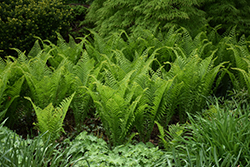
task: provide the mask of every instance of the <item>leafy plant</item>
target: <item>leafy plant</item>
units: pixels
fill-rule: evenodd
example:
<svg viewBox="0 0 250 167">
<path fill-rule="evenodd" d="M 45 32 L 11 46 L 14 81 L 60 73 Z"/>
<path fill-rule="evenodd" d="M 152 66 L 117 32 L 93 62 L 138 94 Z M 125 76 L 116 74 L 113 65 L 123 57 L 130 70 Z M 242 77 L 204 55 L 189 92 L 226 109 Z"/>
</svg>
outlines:
<svg viewBox="0 0 250 167">
<path fill-rule="evenodd" d="M 203 148 L 205 150 L 211 150 L 212 155 L 215 154 L 213 161 L 213 164 L 216 164 L 218 166 L 224 166 L 227 164 L 228 166 L 237 165 L 244 166 L 249 165 L 249 153 L 248 148 L 250 143 L 249 142 L 249 114 L 248 109 L 243 111 L 239 108 L 232 111 L 226 107 L 222 109 L 218 104 L 213 105 L 216 108 L 217 112 L 213 114 L 213 117 L 204 118 L 201 116 L 188 116 L 191 124 L 186 129 L 191 132 L 191 136 L 181 141 L 186 143 L 190 155 L 198 153 L 197 151 Z M 223 160 L 227 159 L 227 161 Z M 208 154 L 205 155 L 209 156 Z"/>
<path fill-rule="evenodd" d="M 248 89 L 246 88 L 244 88 L 240 90 L 233 89 L 235 90 L 229 91 L 228 96 L 229 94 L 229 98 L 225 99 L 226 100 L 222 99 L 221 100 L 223 105 L 228 106 L 229 108 L 233 110 L 239 107 L 244 108 L 246 108 L 248 105 L 250 101 L 250 94 L 248 93 Z"/>
<path fill-rule="evenodd" d="M 72 100 L 75 93 L 69 97 L 63 100 L 59 106 L 59 107 L 54 108 L 51 102 L 46 108 L 42 109 L 34 104 L 30 98 L 28 97 L 25 98 L 30 101 L 32 104 L 34 108 L 35 112 L 37 116 L 38 123 L 36 125 L 42 134 L 48 131 L 48 133 L 47 133 L 43 136 L 44 142 L 48 140 L 49 138 L 50 142 L 53 142 L 60 137 L 60 133 L 64 131 L 62 125 L 63 127 L 63 122 L 67 112 L 69 106 Z"/>
<path fill-rule="evenodd" d="M 145 90 L 142 97 L 140 102 L 140 106 L 135 113 L 136 118 L 135 125 L 139 133 L 141 140 L 145 142 L 149 140 L 152 131 L 155 123 L 153 122 L 158 121 L 167 126 L 172 117 L 175 113 L 176 105 L 175 101 L 176 101 L 179 95 L 181 88 L 183 84 L 173 83 L 174 79 L 164 80 L 159 77 L 156 72 L 150 79 L 149 76 L 137 76 L 136 80 L 139 85 Z"/>
<path fill-rule="evenodd" d="M 232 0 L 219 1 L 211 0 L 206 0 L 208 1 L 203 1 L 199 8 L 205 12 L 206 12 L 206 17 L 208 21 L 208 23 L 213 27 L 219 25 L 217 24 L 221 24 L 220 34 L 222 34 L 228 30 L 228 28 L 232 28 L 233 26 L 237 25 L 238 28 L 237 33 L 243 35 L 241 34 L 249 35 L 249 32 L 248 27 L 250 23 L 248 19 L 248 14 L 249 16 L 250 11 L 248 7 L 250 5 L 249 1 L 239 0 L 240 1 Z"/>
<path fill-rule="evenodd" d="M 203 60 L 199 57 L 195 50 L 189 55 L 185 55 L 182 51 L 180 55 L 176 50 L 176 58 L 175 62 L 171 63 L 171 68 L 167 73 L 163 74 L 163 78 L 168 79 L 175 78 L 177 83 L 183 83 L 182 90 L 181 88 L 179 96 L 175 102 L 178 107 L 177 108 L 181 121 L 184 122 L 183 118 L 186 118 L 185 113 L 193 113 L 201 111 L 204 106 L 206 101 L 206 97 L 208 97 L 212 92 L 215 79 L 218 73 L 223 66 L 224 62 L 219 64 L 220 65 L 214 66 L 214 60 L 213 58 L 215 51 L 211 53 L 211 55 Z"/>
<path fill-rule="evenodd" d="M 105 36 L 120 29 L 123 29 L 130 32 L 136 30 L 140 26 L 145 29 L 153 30 L 158 24 L 160 29 L 164 30 L 164 31 L 174 25 L 180 25 L 185 27 L 191 30 L 197 29 L 206 23 L 205 17 L 205 12 L 196 8 L 199 4 L 198 2 L 193 0 L 185 1 L 180 2 L 176 0 L 172 1 L 169 0 L 160 2 L 156 0 L 152 1 L 147 0 L 133 1 L 121 1 L 123 0 L 113 1 L 95 0 L 91 5 L 88 12 L 86 16 L 86 22 L 91 23 L 95 25 L 94 29 L 102 35 L 100 36 Z"/>
<path fill-rule="evenodd" d="M 46 107 L 49 103 L 53 102 L 53 105 L 58 105 L 60 101 L 64 98 L 70 86 L 71 81 L 71 77 L 67 71 L 66 66 L 69 62 L 66 58 L 58 65 L 57 69 L 52 69 L 47 66 L 47 61 L 51 56 L 50 51 L 36 50 L 36 57 L 29 59 L 21 51 L 17 50 L 19 54 L 18 61 L 20 64 L 20 68 L 24 75 L 30 90 L 30 94 L 26 94 L 26 96 L 30 96 L 34 101 L 36 105 L 42 108 Z"/>
<path fill-rule="evenodd" d="M 91 90 L 93 90 L 94 85 L 92 84 L 92 80 L 91 76 L 99 77 L 98 76 L 100 72 L 101 68 L 102 67 L 98 67 L 95 62 L 93 58 L 91 59 L 90 59 L 88 54 L 85 50 L 81 58 L 78 62 L 73 68 L 72 72 L 75 77 L 72 86 L 72 90 L 76 91 L 76 94 L 72 102 L 72 107 L 76 123 L 79 124 L 83 123 L 83 122 L 89 111 L 93 105 L 93 101 L 90 95 L 89 95 L 84 87 L 88 87 Z"/>
<path fill-rule="evenodd" d="M 41 167 L 49 165 L 52 166 L 62 166 L 75 165 L 78 160 L 77 159 L 71 160 L 71 155 L 68 153 L 71 148 L 66 148 L 63 152 L 62 149 L 56 150 L 60 147 L 59 144 L 53 144 L 49 142 L 49 140 L 43 143 L 42 140 L 43 135 L 39 137 L 32 140 L 30 139 L 25 140 L 20 138 L 19 136 L 7 128 L 3 127 L 4 121 L 0 126 L 0 161 L 0 165 L 4 167 L 15 166 L 25 167 L 26 166 L 36 166 Z"/>
<path fill-rule="evenodd" d="M 9 59 L 8 59 L 5 61 L 4 62 L 1 58 L 0 60 L 0 69 L 1 73 L 0 78 L 0 109 L 2 110 L 0 113 L 0 121 L 5 118 L 5 114 L 7 113 L 8 109 L 12 103 L 19 95 L 22 88 L 23 80 L 24 82 L 24 77 L 17 78 L 19 77 L 16 73 L 16 67 L 17 61 L 13 62 Z"/>
<path fill-rule="evenodd" d="M 235 157 L 229 153 L 227 155 L 225 159 L 220 158 L 217 152 L 214 148 L 210 148 L 206 149 L 202 145 L 200 149 L 197 149 L 194 155 L 190 153 L 194 149 L 190 146 L 188 146 L 188 147 L 185 151 L 185 153 L 182 152 L 177 150 L 178 149 L 173 148 L 171 152 L 169 152 L 164 156 L 160 159 L 157 161 L 159 162 L 154 165 L 159 166 L 167 166 L 171 167 L 176 166 L 188 166 L 192 167 L 201 166 L 238 166 L 239 162 L 238 159 L 234 159 Z M 237 157 L 237 158 L 241 155 L 240 151 Z"/>
<path fill-rule="evenodd" d="M 64 59 L 67 59 L 69 61 L 68 65 L 72 63 L 74 65 L 77 63 L 81 56 L 83 52 L 83 46 L 84 40 L 78 43 L 76 43 L 74 38 L 70 35 L 69 36 L 69 40 L 67 43 L 64 39 L 58 32 L 57 34 L 57 44 L 53 44 L 51 41 L 47 40 L 42 40 L 41 38 L 37 37 L 42 44 L 44 53 L 45 52 L 50 53 L 51 57 L 49 57 L 48 62 L 52 67 L 56 69 Z M 34 52 L 39 53 L 41 50 L 38 42 L 37 42 L 32 49 L 33 51 Z M 34 57 L 38 55 L 33 54 L 32 56 Z M 38 51 L 35 50 L 39 49 L 38 50 Z"/>
<path fill-rule="evenodd" d="M 139 93 L 135 93 L 137 85 L 129 82 L 129 80 L 133 72 L 132 71 L 126 75 L 121 81 L 117 83 L 113 82 L 112 77 L 108 86 L 101 84 L 101 82 L 97 80 L 95 81 L 96 87 L 97 92 L 92 91 L 88 89 L 88 90 L 96 105 L 97 111 L 101 119 L 106 133 L 109 138 L 111 144 L 115 146 L 121 144 L 125 141 L 125 137 L 127 137 L 128 133 L 134 122 L 135 116 L 134 118 L 134 113 L 138 105 L 138 103 L 141 97 Z M 137 96 L 134 95 L 137 94 Z"/>
<path fill-rule="evenodd" d="M 1 25 L 0 36 L 1 40 L 0 47 L 4 52 L 0 54 L 1 58 L 7 55 L 12 55 L 17 54 L 9 48 L 18 48 L 23 51 L 25 50 L 29 51 L 35 41 L 34 36 L 38 36 L 44 39 L 48 39 L 55 42 L 56 32 L 60 32 L 61 34 L 65 35 L 69 29 L 69 23 L 71 11 L 67 9 L 65 5 L 59 0 L 44 0 L 40 1 L 34 0 L 25 0 L 11 1 L 5 0 L 0 5 L 0 27 Z"/>
<path fill-rule="evenodd" d="M 72 147 L 69 153 L 73 155 L 73 158 L 86 158 L 88 162 L 82 160 L 78 161 L 76 165 L 85 167 L 89 164 L 91 166 L 99 166 L 103 167 L 108 166 L 144 166 L 148 167 L 150 166 L 154 166 L 158 160 L 164 157 L 165 153 L 151 143 L 147 143 L 145 144 L 141 142 L 135 145 L 129 144 L 119 146 L 115 147 L 111 150 L 108 148 L 107 144 L 104 140 L 92 135 L 88 135 L 87 132 L 82 132 L 71 142 L 68 144 Z"/>
<path fill-rule="evenodd" d="M 179 125 L 179 123 L 171 125 L 168 126 L 168 131 L 164 129 L 162 125 L 156 121 L 155 122 L 157 125 L 160 133 L 159 137 L 163 145 L 165 150 L 169 151 L 176 146 L 178 146 L 181 137 L 185 131 L 185 124 L 183 125 Z"/>
</svg>

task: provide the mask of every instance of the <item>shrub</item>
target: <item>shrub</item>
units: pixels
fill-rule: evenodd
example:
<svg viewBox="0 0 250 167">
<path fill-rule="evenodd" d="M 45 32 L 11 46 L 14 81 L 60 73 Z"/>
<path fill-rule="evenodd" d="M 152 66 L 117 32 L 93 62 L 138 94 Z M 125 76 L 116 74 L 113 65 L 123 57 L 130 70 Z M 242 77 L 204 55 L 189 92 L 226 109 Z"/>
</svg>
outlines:
<svg viewBox="0 0 250 167">
<path fill-rule="evenodd" d="M 201 4 L 201 9 L 205 11 L 206 12 L 206 16 L 208 21 L 211 26 L 216 26 L 219 24 L 223 25 L 222 26 L 220 32 L 221 34 L 230 28 L 231 28 L 236 25 L 238 26 L 237 29 L 238 33 L 242 35 L 243 34 L 250 35 L 250 31 L 249 28 L 250 24 L 249 17 L 250 11 L 249 4 L 250 6 L 250 1 L 240 0 L 231 0 L 221 1 L 211 0 L 207 0 L 205 3 Z"/>
<path fill-rule="evenodd" d="M 92 0 L 63 0 L 64 3 L 67 4 L 73 3 L 78 4 L 90 4 L 94 1 Z"/>
<path fill-rule="evenodd" d="M 72 12 L 73 20 L 71 21 L 82 21 L 84 18 L 87 12 L 87 7 L 86 7 L 83 5 L 70 5 L 71 9 L 72 7 Z"/>
<path fill-rule="evenodd" d="M 27 50 L 32 47 L 35 40 L 34 36 L 38 36 L 44 39 L 55 40 L 57 31 L 63 35 L 68 32 L 70 16 L 70 10 L 66 8 L 60 0 L 44 0 L 40 1 L 36 0 L 22 0 L 12 1 L 6 0 L 0 4 L 0 40 L 0 48 L 4 50 L 4 52 L 0 54 L 1 57 L 5 56 L 9 54 L 14 54 L 15 52 L 10 50 L 10 48 L 18 48 L 22 50 Z"/>
<path fill-rule="evenodd" d="M 186 27 L 194 32 L 204 25 L 205 21 L 205 13 L 201 10 L 199 10 L 196 6 L 200 4 L 194 0 L 184 0 L 186 1 L 170 0 L 161 1 L 155 0 L 136 0 L 138 1 L 129 0 L 125 1 L 121 0 L 95 0 L 90 7 L 87 15 L 86 16 L 86 22 L 95 24 L 95 30 L 104 36 L 116 30 L 123 29 L 131 31 L 136 30 L 137 27 L 140 26 L 145 29 L 153 29 L 157 25 L 164 30 L 169 28 L 173 25 L 180 25 Z"/>
<path fill-rule="evenodd" d="M 70 33 L 75 37 L 83 36 L 82 35 L 82 33 L 85 34 L 87 33 L 83 32 L 87 30 L 81 29 L 86 25 L 81 25 L 84 23 L 85 17 L 87 13 L 88 7 L 89 5 L 78 3 L 80 4 L 76 4 L 72 3 L 73 4 L 69 4 L 68 8 L 72 10 L 70 25 L 71 25 Z"/>
</svg>

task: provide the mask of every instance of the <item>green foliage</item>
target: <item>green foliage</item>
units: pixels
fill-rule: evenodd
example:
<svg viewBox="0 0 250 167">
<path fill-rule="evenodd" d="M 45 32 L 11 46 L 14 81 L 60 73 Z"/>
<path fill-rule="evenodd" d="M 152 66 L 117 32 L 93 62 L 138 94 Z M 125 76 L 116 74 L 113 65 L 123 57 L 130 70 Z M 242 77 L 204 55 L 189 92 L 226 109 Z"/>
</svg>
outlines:
<svg viewBox="0 0 250 167">
<path fill-rule="evenodd" d="M 91 82 L 91 76 L 99 77 L 98 76 L 101 68 L 95 67 L 95 61 L 92 59 L 90 59 L 88 53 L 85 51 L 82 55 L 81 59 L 78 62 L 73 68 L 74 81 L 72 86 L 72 90 L 76 91 L 76 94 L 72 102 L 72 107 L 76 123 L 80 124 L 83 122 L 87 115 L 89 111 L 93 105 L 93 101 L 91 97 L 86 91 L 87 90 L 83 87 L 87 87 L 91 90 L 92 90 L 94 86 Z"/>
<path fill-rule="evenodd" d="M 73 98 L 74 94 L 69 97 L 63 100 L 58 107 L 54 108 L 51 102 L 46 108 L 42 109 L 34 104 L 30 98 L 28 97 L 26 97 L 32 104 L 34 108 L 37 118 L 38 122 L 36 125 L 42 134 L 48 131 L 43 137 L 44 141 L 50 140 L 50 142 L 53 142 L 60 137 L 60 133 L 64 131 L 62 125 L 63 127 L 63 122 L 71 102 Z"/>
<path fill-rule="evenodd" d="M 157 125 L 160 133 L 159 137 L 166 151 L 176 146 L 178 146 L 180 138 L 183 134 L 184 132 L 185 124 L 183 125 L 179 125 L 178 123 L 175 125 L 169 125 L 168 127 L 168 131 L 165 131 L 163 127 L 157 122 L 155 122 Z"/>
<path fill-rule="evenodd" d="M 238 159 L 232 159 L 235 157 L 228 154 L 227 154 L 226 158 L 222 159 L 216 151 L 216 150 L 212 148 L 207 149 L 202 146 L 198 149 L 197 150 L 195 155 L 190 154 L 191 150 L 193 149 L 192 146 L 188 146 L 185 153 L 180 152 L 176 149 L 174 148 L 173 147 L 172 152 L 167 153 L 166 156 L 159 160 L 159 163 L 156 164 L 156 166 L 167 166 L 171 167 L 178 166 L 188 166 L 192 167 L 203 166 L 239 166 L 238 163 L 239 165 Z M 237 158 L 238 158 L 241 153 L 240 151 Z"/>
<path fill-rule="evenodd" d="M 246 88 L 242 88 L 244 89 L 237 90 L 233 89 L 235 90 L 229 91 L 229 96 L 230 98 L 223 100 L 225 99 L 222 99 L 220 100 L 224 102 L 224 105 L 228 106 L 232 109 L 238 108 L 240 106 L 242 108 L 246 108 L 250 102 L 250 94 L 248 93 L 248 89 Z"/>
<path fill-rule="evenodd" d="M 40 41 L 42 43 L 43 51 L 44 52 L 50 55 L 52 57 L 48 57 L 48 63 L 55 69 L 64 61 L 62 60 L 67 60 L 66 67 L 69 71 L 70 66 L 76 64 L 80 58 L 83 52 L 83 48 L 84 40 L 78 43 L 76 43 L 74 38 L 70 35 L 69 36 L 69 41 L 67 42 L 64 40 L 62 36 L 58 33 L 56 33 L 57 35 L 57 44 L 55 44 L 48 40 L 42 40 L 41 38 L 37 37 Z M 41 48 L 37 40 L 31 51 L 28 55 L 28 57 L 36 57 L 41 50 Z"/>
<path fill-rule="evenodd" d="M 172 117 L 175 113 L 176 105 L 175 101 L 176 101 L 178 97 L 183 84 L 173 83 L 174 79 L 165 80 L 160 78 L 156 73 L 151 77 L 143 75 L 136 78 L 137 83 L 142 87 L 140 88 L 145 90 L 143 94 L 142 98 L 140 102 L 140 106 L 135 114 L 136 118 L 135 125 L 138 131 L 142 141 L 148 141 L 149 139 L 155 123 L 153 122 L 158 121 L 167 126 Z"/>
<path fill-rule="evenodd" d="M 101 84 L 99 80 L 95 81 L 97 92 L 94 92 L 88 89 L 90 94 L 94 101 L 96 105 L 97 111 L 102 121 L 106 133 L 109 138 L 111 144 L 115 146 L 121 144 L 125 141 L 125 137 L 127 136 L 129 131 L 135 120 L 134 113 L 138 105 L 138 103 L 141 97 L 140 94 L 135 92 L 137 85 L 129 83 L 129 80 L 133 72 L 133 71 L 129 72 L 120 82 L 116 82 L 109 73 L 107 70 L 107 74 L 110 80 L 105 85 Z M 133 95 L 137 93 L 137 96 Z"/>
<path fill-rule="evenodd" d="M 66 9 L 66 6 L 62 4 L 61 0 L 44 0 L 40 1 L 34 0 L 25 0 L 11 1 L 7 0 L 0 3 L 0 26 L 1 28 L 0 33 L 0 37 L 1 41 L 0 44 L 0 48 L 4 50 L 4 52 L 0 53 L 1 57 L 11 54 L 13 56 L 15 52 L 11 51 L 10 48 L 18 48 L 22 50 L 29 50 L 32 46 L 35 40 L 33 36 L 38 36 L 44 39 L 48 39 L 54 41 L 57 31 L 65 35 L 69 28 L 70 10 Z"/>
<path fill-rule="evenodd" d="M 71 5 L 72 13 L 72 15 L 71 13 L 73 19 L 71 19 L 71 22 L 78 21 L 83 21 L 87 12 L 87 8 L 85 6 L 81 5 L 73 5 L 75 4 Z"/>
<path fill-rule="evenodd" d="M 231 28 L 236 25 L 237 25 L 237 33 L 242 35 L 243 34 L 249 36 L 250 34 L 249 28 L 250 22 L 248 18 L 250 11 L 249 7 L 250 3 L 249 1 L 241 0 L 229 0 L 221 1 L 211 0 L 207 0 L 202 3 L 200 7 L 205 13 L 206 11 L 206 17 L 209 23 L 212 27 L 214 27 L 220 24 L 221 24 L 221 28 L 220 32 L 221 34 L 227 31 L 229 29 L 227 28 Z"/>
<path fill-rule="evenodd" d="M 48 165 L 56 167 L 57 166 L 63 166 L 74 165 L 78 160 L 70 160 L 71 156 L 68 152 L 69 148 L 63 151 L 62 149 L 57 150 L 59 147 L 59 145 L 50 143 L 47 141 L 43 143 L 42 140 L 42 136 L 39 137 L 33 140 L 28 139 L 26 140 L 22 139 L 16 134 L 7 128 L 3 127 L 4 121 L 0 126 L 0 165 L 4 167 L 16 166 L 25 167 L 30 166 L 34 166 L 43 167 Z"/>
<path fill-rule="evenodd" d="M 248 28 L 250 23 L 248 19 L 249 11 L 249 2 L 242 0 L 239 1 L 235 0 L 218 1 L 212 0 L 198 0 L 200 1 L 190 0 L 180 1 L 176 0 L 172 1 L 168 0 L 162 1 L 152 0 L 154 1 L 144 0 L 140 0 L 135 2 L 130 0 L 126 1 L 118 0 L 114 1 L 114 0 L 109 1 L 105 0 L 95 0 L 91 5 L 87 14 L 86 19 L 86 23 L 92 23 L 95 30 L 99 32 L 102 36 L 106 36 L 115 31 L 122 29 L 129 32 L 136 31 L 138 27 L 142 27 L 143 29 L 154 30 L 156 26 L 163 31 L 170 28 L 174 25 L 178 25 L 184 27 L 189 30 L 193 37 L 197 34 L 209 24 L 213 27 L 221 24 L 220 34 L 222 34 L 237 24 L 238 28 L 237 34 L 243 34 L 250 35 Z"/>
<path fill-rule="evenodd" d="M 154 1 L 146 0 L 140 0 L 136 1 L 129 0 L 125 1 L 121 0 L 113 0 L 109 1 L 105 0 L 95 0 L 91 5 L 88 12 L 86 16 L 86 22 L 95 24 L 95 29 L 101 36 L 105 36 L 111 33 L 120 29 L 123 29 L 130 32 L 135 31 L 139 27 L 146 29 L 153 30 L 158 24 L 160 29 L 164 31 L 174 25 L 180 25 L 185 27 L 191 30 L 196 31 L 206 23 L 205 17 L 205 12 L 196 8 L 199 4 L 197 1 L 193 0 L 180 1 L 176 0 L 172 1 L 168 0 L 162 1 L 152 0 Z"/>
<path fill-rule="evenodd" d="M 99 166 L 103 167 L 110 166 L 143 166 L 147 167 L 152 166 L 164 155 L 164 152 L 155 147 L 150 143 L 142 144 L 144 143 L 139 143 L 135 145 L 129 144 L 118 146 L 113 148 L 113 150 L 108 149 L 107 143 L 103 140 L 92 135 L 87 135 L 87 132 L 82 132 L 70 143 L 71 149 L 69 153 L 73 155 L 73 158 L 79 158 L 81 157 L 87 159 L 87 161 L 80 161 L 75 165 L 84 167 L 89 165 L 92 166 Z"/>
<path fill-rule="evenodd" d="M 60 101 L 64 98 L 67 92 L 70 85 L 70 75 L 68 75 L 68 71 L 66 69 L 66 65 L 69 61 L 65 59 L 61 62 L 56 69 L 52 69 L 48 67 L 46 63 L 51 56 L 50 53 L 51 50 L 47 52 L 40 49 L 40 51 L 37 51 L 36 57 L 28 59 L 21 51 L 17 50 L 19 54 L 18 59 L 20 63 L 19 66 L 23 73 L 30 89 L 30 94 L 25 96 L 30 96 L 39 107 L 44 108 L 50 103 L 53 103 L 53 105 L 58 105 Z"/>
<path fill-rule="evenodd" d="M 218 73 L 223 66 L 224 63 L 219 64 L 218 66 L 214 66 L 214 59 L 213 61 L 214 52 L 208 57 L 203 60 L 199 57 L 195 50 L 191 55 L 187 55 L 183 54 L 183 55 L 177 53 L 177 58 L 175 62 L 171 63 L 171 69 L 164 75 L 164 79 L 175 78 L 177 83 L 183 83 L 180 93 L 174 102 L 177 103 L 177 110 L 179 114 L 181 121 L 185 121 L 186 116 L 185 115 L 186 112 L 191 113 L 199 112 L 204 106 L 207 98 L 211 93 L 212 95 L 213 85 L 216 77 Z"/>
<path fill-rule="evenodd" d="M 1 109 L 0 116 L 0 122 L 5 116 L 5 115 L 8 111 L 8 109 L 12 103 L 19 95 L 22 88 L 23 80 L 24 82 L 24 77 L 19 77 L 16 72 L 16 68 L 17 61 L 13 62 L 9 59 L 5 61 L 4 62 L 1 58 L 0 61 L 0 69 L 1 73 L 0 78 L 0 111 Z"/>
<path fill-rule="evenodd" d="M 187 126 L 187 130 L 191 132 L 191 137 L 186 137 L 186 139 L 180 140 L 187 145 L 183 148 L 187 148 L 190 155 L 198 154 L 201 149 L 208 150 L 210 151 L 206 153 L 206 156 L 211 158 L 212 163 L 218 166 L 238 166 L 236 165 L 244 166 L 249 165 L 249 152 L 248 148 L 250 143 L 249 140 L 249 107 L 243 110 L 239 108 L 232 110 L 226 107 L 221 109 L 218 104 L 218 103 L 213 106 L 218 111 L 211 116 L 203 118 L 202 116 L 188 116 L 191 123 L 190 126 Z M 216 156 L 211 157 L 211 153 L 212 155 L 216 154 Z"/>
<path fill-rule="evenodd" d="M 133 137 L 131 129 L 138 131 L 141 141 L 145 142 L 149 141 L 156 120 L 165 129 L 175 118 L 184 123 L 187 119 L 186 113 L 199 113 L 204 109 L 206 101 L 217 89 L 221 82 L 225 83 L 223 77 L 228 73 L 228 79 L 232 79 L 236 89 L 245 84 L 244 74 L 240 71 L 244 71 L 248 75 L 249 58 L 247 41 L 243 35 L 238 41 L 235 34 L 235 28 L 231 29 L 229 36 L 220 37 L 214 28 L 211 32 L 201 32 L 193 38 L 185 28 L 178 28 L 173 27 L 165 34 L 160 31 L 153 33 L 147 30 L 140 29 L 130 36 L 124 31 L 112 35 L 107 38 L 103 38 L 95 32 L 90 30 L 91 34 L 83 38 L 77 44 L 71 36 L 68 43 L 58 34 L 57 46 L 48 40 L 37 40 L 30 52 L 26 55 L 19 50 L 15 49 L 19 54 L 17 59 L 9 59 L 0 63 L 0 70 L 5 71 L 10 63 L 14 65 L 8 70 L 14 73 L 10 80 L 4 82 L 22 89 L 22 96 L 30 97 L 36 106 L 43 109 L 59 105 L 63 98 L 74 92 L 76 92 L 71 104 L 76 123 L 80 125 L 90 111 L 92 115 L 100 118 L 111 145 L 117 145 L 124 144 L 128 136 Z M 26 100 L 18 101 L 19 111 L 25 112 L 29 106 L 24 104 Z M 4 104 L 8 93 L 6 91 L 1 99 Z M 1 77 L 5 77 L 4 71 Z M 42 42 L 42 48 L 39 43 Z"/>
<path fill-rule="evenodd" d="M 238 68 L 234 68 L 237 70 L 241 72 L 242 73 L 245 80 L 246 86 L 248 90 L 249 93 L 250 89 L 250 74 L 243 70 Z"/>
</svg>

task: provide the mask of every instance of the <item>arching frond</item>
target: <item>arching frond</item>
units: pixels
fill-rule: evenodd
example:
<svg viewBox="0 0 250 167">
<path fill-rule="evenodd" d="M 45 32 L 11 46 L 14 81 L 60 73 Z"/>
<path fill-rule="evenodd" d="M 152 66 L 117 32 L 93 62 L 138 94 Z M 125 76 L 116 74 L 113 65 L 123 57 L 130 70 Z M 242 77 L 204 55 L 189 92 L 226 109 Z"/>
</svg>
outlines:
<svg viewBox="0 0 250 167">
<path fill-rule="evenodd" d="M 50 137 L 50 142 L 53 142 L 60 137 L 60 133 L 64 131 L 62 125 L 63 127 L 63 122 L 67 112 L 70 104 L 75 94 L 75 93 L 69 97 L 65 99 L 60 103 L 58 107 L 54 108 L 51 102 L 47 107 L 46 107 L 43 109 L 35 105 L 31 99 L 32 98 L 26 97 L 25 98 L 30 101 L 35 111 L 37 118 L 38 122 L 36 125 L 42 134 L 44 134 L 46 132 L 47 132 L 43 137 L 45 143 Z"/>
</svg>

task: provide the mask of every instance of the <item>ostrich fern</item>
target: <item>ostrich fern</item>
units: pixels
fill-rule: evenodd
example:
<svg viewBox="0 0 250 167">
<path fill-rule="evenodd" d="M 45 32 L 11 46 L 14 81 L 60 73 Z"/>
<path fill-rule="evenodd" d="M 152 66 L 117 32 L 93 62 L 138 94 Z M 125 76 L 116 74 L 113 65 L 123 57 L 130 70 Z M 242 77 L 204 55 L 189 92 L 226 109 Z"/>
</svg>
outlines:
<svg viewBox="0 0 250 167">
<path fill-rule="evenodd" d="M 16 75 L 17 65 L 16 67 L 17 62 L 14 58 L 14 62 L 8 59 L 7 59 L 5 63 L 1 58 L 0 63 L 0 73 L 1 71 L 0 80 L 0 121 L 5 117 L 6 113 L 10 116 L 15 114 L 13 114 L 11 111 L 11 114 L 7 113 L 8 109 L 12 103 L 19 95 L 22 88 L 22 85 L 24 81 L 24 77 L 23 76 L 19 78 L 18 79 L 18 75 Z M 16 81 L 10 81 L 14 79 Z"/>
<path fill-rule="evenodd" d="M 67 112 L 69 106 L 73 98 L 75 93 L 69 97 L 65 99 L 60 103 L 58 107 L 54 108 L 51 102 L 47 107 L 46 107 L 43 109 L 35 105 L 29 97 L 25 97 L 26 99 L 30 101 L 33 106 L 34 109 L 37 117 L 38 122 L 36 125 L 42 134 L 43 134 L 46 132 L 47 132 L 43 137 L 44 142 L 46 142 L 50 137 L 50 142 L 53 142 L 60 137 L 60 133 L 64 131 L 62 125 L 63 127 L 63 122 Z"/>
<path fill-rule="evenodd" d="M 205 104 L 206 99 L 212 92 L 215 79 L 218 73 L 221 69 L 225 63 L 221 63 L 215 67 L 213 58 L 216 51 L 216 49 L 211 55 L 203 60 L 196 54 L 187 56 L 188 57 L 183 57 L 177 54 L 177 59 L 171 65 L 171 70 L 164 74 L 164 79 L 169 79 L 175 77 L 176 83 L 183 83 L 182 89 L 177 101 L 178 105 L 177 109 L 181 119 L 185 114 L 185 112 L 192 113 L 196 112 L 201 110 Z"/>
<path fill-rule="evenodd" d="M 117 146 L 115 145 L 123 144 L 134 122 L 135 118 L 134 113 L 138 105 L 141 96 L 139 95 L 142 93 L 135 92 L 137 85 L 128 83 L 131 75 L 132 75 L 133 71 L 132 71 L 126 75 L 123 80 L 121 80 L 118 84 L 108 86 L 101 84 L 97 79 L 95 83 L 97 92 L 92 91 L 87 88 L 96 105 L 97 110 L 99 115 L 101 119 L 107 135 L 112 145 Z M 135 94 L 139 94 L 138 96 L 134 96 Z"/>
<path fill-rule="evenodd" d="M 51 57 L 50 52 L 51 51 L 47 52 L 42 50 L 35 56 L 37 57 L 31 58 L 29 61 L 28 59 L 25 55 L 25 54 L 19 51 L 19 55 L 18 60 L 20 64 L 20 68 L 22 71 L 24 75 L 30 89 L 30 95 L 34 101 L 38 106 L 43 108 L 45 107 L 51 102 L 55 105 L 59 104 L 60 101 L 64 98 L 68 88 L 69 88 L 71 80 L 71 77 L 68 72 L 66 68 L 66 65 L 69 61 L 65 59 L 58 65 L 57 69 L 52 70 L 52 69 L 47 66 L 47 62 L 50 57 Z"/>
<path fill-rule="evenodd" d="M 76 123 L 81 124 L 84 120 L 88 113 L 92 105 L 93 101 L 90 95 L 89 95 L 84 87 L 88 87 L 91 91 L 93 87 L 91 75 L 97 77 L 97 79 L 100 72 L 101 66 L 102 65 L 98 66 L 93 58 L 91 59 L 86 51 L 84 51 L 81 57 L 78 62 L 73 68 L 72 75 L 74 75 L 75 76 L 72 84 L 72 90 L 76 92 L 76 94 L 71 104 L 72 106 L 73 111 Z"/>
<path fill-rule="evenodd" d="M 143 93 L 141 98 L 140 105 L 135 113 L 135 125 L 139 133 L 140 137 L 142 141 L 147 142 L 149 139 L 155 123 L 155 121 L 158 121 L 167 126 L 175 111 L 176 106 L 175 105 L 183 83 L 178 84 L 174 84 L 174 79 L 168 80 L 164 80 L 159 77 L 154 76 L 152 78 L 148 75 L 141 75 L 136 78 L 136 82 L 141 86 L 141 89 L 146 89 Z"/>
</svg>

